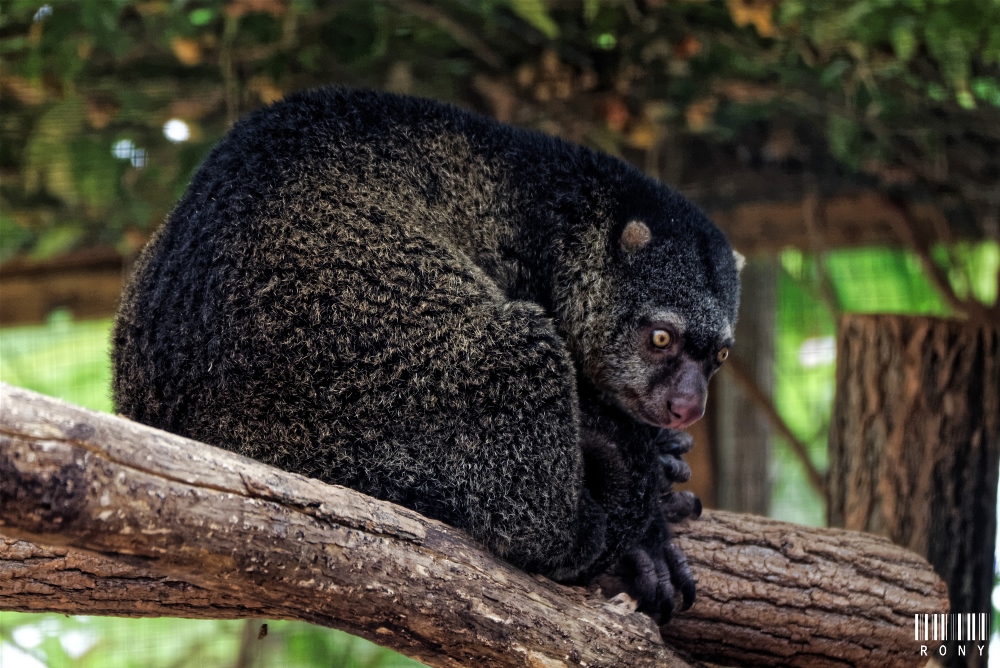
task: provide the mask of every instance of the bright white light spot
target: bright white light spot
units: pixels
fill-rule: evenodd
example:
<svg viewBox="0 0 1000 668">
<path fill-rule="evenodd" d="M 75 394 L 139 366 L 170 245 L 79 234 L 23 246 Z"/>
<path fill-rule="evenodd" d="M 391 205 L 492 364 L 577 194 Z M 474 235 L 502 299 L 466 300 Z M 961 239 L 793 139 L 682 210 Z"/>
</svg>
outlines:
<svg viewBox="0 0 1000 668">
<path fill-rule="evenodd" d="M 43 20 L 52 14 L 53 10 L 51 5 L 45 4 L 38 9 L 33 17 L 33 21 L 38 22 Z"/>
<path fill-rule="evenodd" d="M 123 160 L 127 160 L 131 159 L 136 148 L 134 143 L 128 139 L 123 139 L 114 143 L 112 147 L 112 153 L 115 157 Z"/>
<path fill-rule="evenodd" d="M 825 337 L 811 338 L 804 341 L 800 346 L 798 355 L 801 366 L 808 368 L 823 365 L 827 365 L 835 362 L 836 350 L 834 336 Z"/>
<path fill-rule="evenodd" d="M 0 642 L 0 665 L 4 668 L 46 668 L 45 664 L 11 644 Z"/>
<path fill-rule="evenodd" d="M 32 625 L 17 627 L 12 634 L 13 639 L 19 646 L 27 649 L 31 649 L 38 646 L 43 641 L 43 633 L 37 626 Z"/>
<path fill-rule="evenodd" d="M 59 639 L 60 643 L 67 654 L 74 659 L 80 658 L 96 644 L 98 639 L 97 635 L 93 631 L 75 630 L 64 633 Z"/>
<path fill-rule="evenodd" d="M 187 141 L 190 137 L 190 129 L 187 123 L 182 120 L 174 118 L 168 121 L 163 127 L 164 134 L 169 141 L 177 143 Z"/>
<path fill-rule="evenodd" d="M 114 143 L 112 147 L 112 154 L 117 158 L 124 160 L 129 160 L 134 167 L 140 168 L 146 165 L 147 161 L 147 153 L 145 149 L 136 147 L 134 143 L 128 139 L 123 139 Z"/>
<path fill-rule="evenodd" d="M 146 150 L 141 148 L 136 148 L 133 152 L 131 158 L 131 162 L 134 167 L 140 168 L 146 165 L 147 161 Z"/>
</svg>

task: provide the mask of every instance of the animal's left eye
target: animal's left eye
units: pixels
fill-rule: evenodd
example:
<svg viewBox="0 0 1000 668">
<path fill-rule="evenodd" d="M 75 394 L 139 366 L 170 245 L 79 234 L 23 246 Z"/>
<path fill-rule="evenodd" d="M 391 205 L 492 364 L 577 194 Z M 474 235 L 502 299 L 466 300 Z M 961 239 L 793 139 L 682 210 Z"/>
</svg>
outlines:
<svg viewBox="0 0 1000 668">
<path fill-rule="evenodd" d="M 716 358 L 720 364 L 726 360 L 729 355 L 729 351 L 728 347 L 724 347 L 718 351 Z"/>
<path fill-rule="evenodd" d="M 671 336 L 668 331 L 661 329 L 655 329 L 651 335 L 651 342 L 654 347 L 659 348 L 665 348 L 671 343 Z"/>
</svg>

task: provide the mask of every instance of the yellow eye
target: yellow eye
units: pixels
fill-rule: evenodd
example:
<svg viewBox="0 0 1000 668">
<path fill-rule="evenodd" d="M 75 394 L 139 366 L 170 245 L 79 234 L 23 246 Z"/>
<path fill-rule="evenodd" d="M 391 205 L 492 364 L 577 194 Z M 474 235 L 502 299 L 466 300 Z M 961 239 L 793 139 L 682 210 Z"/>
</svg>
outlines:
<svg viewBox="0 0 1000 668">
<path fill-rule="evenodd" d="M 669 332 L 661 329 L 652 331 L 651 340 L 653 346 L 659 348 L 665 348 L 671 343 L 671 336 Z"/>
<path fill-rule="evenodd" d="M 717 361 L 720 363 L 724 362 L 728 358 L 729 354 L 729 350 L 726 346 L 717 352 Z"/>
</svg>

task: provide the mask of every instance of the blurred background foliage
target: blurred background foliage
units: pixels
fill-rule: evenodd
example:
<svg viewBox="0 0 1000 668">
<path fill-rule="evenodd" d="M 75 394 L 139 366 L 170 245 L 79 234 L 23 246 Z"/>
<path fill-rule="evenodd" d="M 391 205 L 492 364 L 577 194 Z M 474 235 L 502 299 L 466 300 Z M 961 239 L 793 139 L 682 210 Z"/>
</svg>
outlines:
<svg viewBox="0 0 1000 668">
<path fill-rule="evenodd" d="M 202 667 L 267 668 L 274 666 L 285 668 L 418 668 L 422 664 L 348 634 L 299 622 L 247 620 L 128 619 L 0 612 L 0 666 L 7 668 L 168 668 Z"/>
<path fill-rule="evenodd" d="M 112 244 L 125 254 L 134 252 L 164 218 L 204 154 L 240 114 L 294 90 L 330 83 L 371 86 L 443 99 L 618 153 L 659 174 L 665 167 L 659 154 L 692 136 L 728 148 L 718 157 L 705 150 L 709 163 L 733 156 L 744 162 L 779 162 L 822 178 L 847 176 L 960 200 L 971 219 L 971 236 L 996 238 L 1000 87 L 1000 3 L 995 0 L 552 0 L 378 0 L 90 0 L 86 2 L 6 0 L 0 21 L 0 103 L 3 144 L 0 154 L 0 239 L 5 257 L 26 252 L 39 257 L 97 244 Z"/>
<path fill-rule="evenodd" d="M 774 405 L 819 471 L 826 471 L 826 445 L 834 388 L 836 316 L 846 311 L 955 315 L 997 302 L 1000 249 L 1000 0 L 118 0 L 4 0 L 0 5 L 0 264 L 50 260 L 92 248 L 111 248 L 127 264 L 167 215 L 203 157 L 237 117 L 294 91 L 331 83 L 378 88 L 439 99 L 610 152 L 680 189 L 715 214 L 740 249 L 775 259 L 777 282 L 773 327 Z M 349 636 L 300 624 L 269 622 L 269 636 L 257 643 L 251 623 L 79 618 L 0 612 L 0 666 L 69 665 L 400 666 L 414 664 Z M 83 321 L 58 308 L 42 323 L 0 329 L 0 379 L 109 412 L 108 317 Z M 769 512 L 780 519 L 825 524 L 824 500 L 808 482 L 803 461 L 775 436 Z M 724 213 L 746 203 L 788 203 L 802 232 L 793 240 L 773 215 L 753 229 L 743 208 L 728 223 Z M 858 225 L 838 235 L 820 203 L 844 194 L 874 194 L 850 214 Z M 886 235 L 879 226 L 897 208 L 900 214 Z M 926 204 L 941 215 L 915 215 Z"/>
</svg>

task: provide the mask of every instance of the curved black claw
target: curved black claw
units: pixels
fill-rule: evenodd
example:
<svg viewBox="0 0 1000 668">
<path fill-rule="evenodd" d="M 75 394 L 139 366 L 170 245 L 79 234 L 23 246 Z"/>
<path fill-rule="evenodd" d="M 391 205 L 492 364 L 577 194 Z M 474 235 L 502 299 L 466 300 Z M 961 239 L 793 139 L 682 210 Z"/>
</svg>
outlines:
<svg viewBox="0 0 1000 668">
<path fill-rule="evenodd" d="M 689 518 L 696 519 L 701 516 L 702 508 L 702 504 L 699 498 L 689 491 L 684 491 L 680 492 L 669 492 L 663 495 L 662 500 L 662 507 L 664 515 L 668 522 L 675 523 L 682 521 Z"/>
<path fill-rule="evenodd" d="M 696 583 L 685 556 L 678 546 L 670 540 L 667 532 L 658 533 L 658 538 L 648 537 L 646 544 L 637 545 L 625 555 L 622 561 L 621 575 L 627 590 L 639 603 L 638 610 L 650 615 L 660 624 L 668 623 L 676 609 L 675 598 L 678 592 L 681 596 L 680 612 L 688 609 L 695 603 Z"/>
<path fill-rule="evenodd" d="M 642 546 L 636 546 L 624 557 L 622 575 L 629 593 L 639 601 L 638 610 L 650 615 L 660 624 L 668 622 L 673 613 L 675 592 L 669 568 L 663 554 L 652 553 Z"/>
<path fill-rule="evenodd" d="M 694 604 L 696 589 L 696 582 L 691 572 L 684 554 L 674 542 L 668 542 L 664 548 L 665 559 L 671 574 L 672 583 L 676 589 L 680 591 L 682 596 L 681 612 L 688 609 Z"/>
</svg>

